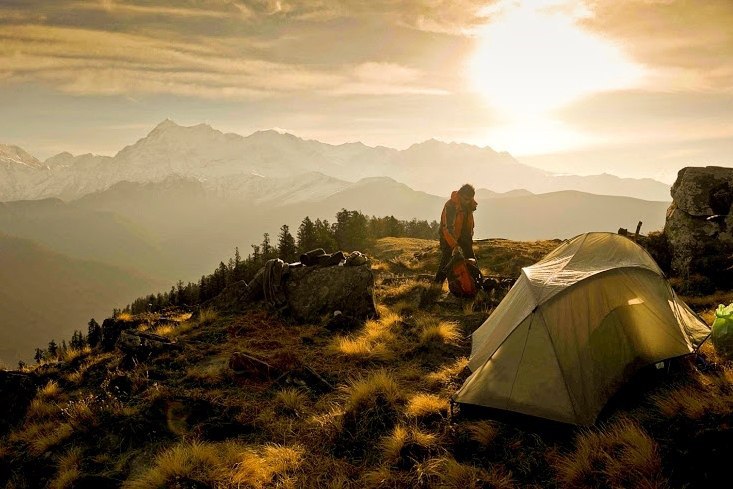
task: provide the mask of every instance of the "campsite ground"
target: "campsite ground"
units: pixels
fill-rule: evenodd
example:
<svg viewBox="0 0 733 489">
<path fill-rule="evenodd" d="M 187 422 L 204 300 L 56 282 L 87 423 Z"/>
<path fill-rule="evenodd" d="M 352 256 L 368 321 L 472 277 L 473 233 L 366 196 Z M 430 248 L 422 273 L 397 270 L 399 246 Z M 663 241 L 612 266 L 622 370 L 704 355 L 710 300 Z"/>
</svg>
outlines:
<svg viewBox="0 0 733 489">
<path fill-rule="evenodd" d="M 438 264 L 437 242 L 427 240 L 387 238 L 378 241 L 371 250 L 380 318 L 357 326 L 353 331 L 330 331 L 321 324 L 295 324 L 262 308 L 236 314 L 208 309 L 195 314 L 120 318 L 129 321 L 143 320 L 139 327 L 177 340 L 181 348 L 136 364 L 126 364 L 121 353 L 78 352 L 64 362 L 34 369 L 42 384 L 25 417 L 11 433 L 0 440 L 0 482 L 10 487 L 165 487 L 188 488 L 221 487 L 441 487 L 466 489 L 476 487 L 713 487 L 725 472 L 733 436 L 733 370 L 706 344 L 703 350 L 713 364 L 703 371 L 682 360 L 667 371 L 641 376 L 614 398 L 597 426 L 585 429 L 484 413 L 450 412 L 449 399 L 465 378 L 471 332 L 485 320 L 500 297 L 485 297 L 471 307 L 431 290 L 428 279 Z M 558 241 L 518 242 L 497 239 L 479 242 L 477 251 L 484 273 L 500 277 L 516 277 L 521 267 L 533 263 L 557 245 Z M 261 372 L 235 373 L 227 366 L 234 352 L 246 352 L 265 359 L 277 372 L 294 372 L 277 382 Z M 714 296 L 688 298 L 707 321 L 718 302 L 732 302 L 733 293 L 721 291 Z"/>
</svg>

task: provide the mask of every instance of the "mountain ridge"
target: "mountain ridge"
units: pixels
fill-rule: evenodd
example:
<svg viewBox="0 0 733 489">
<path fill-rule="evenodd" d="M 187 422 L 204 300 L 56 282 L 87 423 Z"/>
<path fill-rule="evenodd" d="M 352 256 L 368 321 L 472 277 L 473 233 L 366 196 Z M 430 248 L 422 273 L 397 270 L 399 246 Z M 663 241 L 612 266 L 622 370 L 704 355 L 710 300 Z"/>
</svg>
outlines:
<svg viewBox="0 0 733 489">
<path fill-rule="evenodd" d="M 431 139 L 400 150 L 380 146 L 372 147 L 356 142 L 334 145 L 274 130 L 257 131 L 247 136 L 219 131 L 205 123 L 184 127 L 167 118 L 134 143 L 126 146 L 111 157 L 88 154 L 75 156 L 64 151 L 25 171 L 14 170 L 12 182 L 0 186 L 0 200 L 34 199 L 48 197 L 75 200 L 89 193 L 101 191 L 123 180 L 143 182 L 159 181 L 173 174 L 207 180 L 238 178 L 245 173 L 272 177 L 288 175 L 293 176 L 317 171 L 335 179 L 354 182 L 366 177 L 388 176 L 415 189 L 438 195 L 446 195 L 466 181 L 499 193 L 520 189 L 541 193 L 559 190 L 579 190 L 587 193 L 622 195 L 648 200 L 669 201 L 669 186 L 651 179 L 628 179 L 605 174 L 586 176 L 555 174 L 523 164 L 508 153 L 464 143 L 447 143 Z"/>
</svg>

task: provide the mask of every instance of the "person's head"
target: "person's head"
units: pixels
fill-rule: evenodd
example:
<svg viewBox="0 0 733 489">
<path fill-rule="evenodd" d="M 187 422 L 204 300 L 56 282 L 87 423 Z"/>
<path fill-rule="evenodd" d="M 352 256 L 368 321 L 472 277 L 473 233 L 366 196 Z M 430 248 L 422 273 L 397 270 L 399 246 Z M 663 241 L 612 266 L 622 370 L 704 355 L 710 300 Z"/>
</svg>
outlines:
<svg viewBox="0 0 733 489">
<path fill-rule="evenodd" d="M 475 195 L 475 191 L 474 187 L 470 184 L 466 183 L 458 190 L 458 194 L 461 199 L 462 203 L 466 205 L 473 201 Z"/>
</svg>

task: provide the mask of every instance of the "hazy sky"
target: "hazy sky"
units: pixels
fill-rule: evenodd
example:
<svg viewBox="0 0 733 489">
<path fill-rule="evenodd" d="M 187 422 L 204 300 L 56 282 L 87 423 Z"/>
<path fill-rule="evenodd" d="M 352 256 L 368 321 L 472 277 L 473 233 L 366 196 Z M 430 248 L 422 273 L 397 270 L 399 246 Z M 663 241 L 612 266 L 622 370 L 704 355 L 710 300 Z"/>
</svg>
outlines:
<svg viewBox="0 0 733 489">
<path fill-rule="evenodd" d="M 650 176 L 669 181 L 683 164 L 733 165 L 733 0 L 345 0 L 134 0 L 0 0 L 0 142 L 20 145 L 41 159 L 62 151 L 112 154 L 143 136 L 166 116 L 181 124 L 208 123 L 221 130 L 249 134 L 255 130 L 277 127 L 307 138 L 336 143 L 351 141 L 402 148 L 429 138 L 467 142 L 510 152 L 522 161 L 551 170 L 584 174 L 604 171 L 628 176 Z"/>
</svg>

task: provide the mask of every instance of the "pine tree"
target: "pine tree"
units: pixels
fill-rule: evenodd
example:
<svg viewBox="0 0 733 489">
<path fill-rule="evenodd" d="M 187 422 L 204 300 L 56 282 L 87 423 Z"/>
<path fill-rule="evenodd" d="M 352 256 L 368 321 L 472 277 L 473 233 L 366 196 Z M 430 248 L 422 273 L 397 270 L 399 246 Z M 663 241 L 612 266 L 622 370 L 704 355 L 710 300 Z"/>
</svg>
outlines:
<svg viewBox="0 0 733 489">
<path fill-rule="evenodd" d="M 263 233 L 263 240 L 261 244 L 261 250 L 263 261 L 265 262 L 268 260 L 276 257 L 277 251 L 272 246 L 270 239 L 269 233 Z"/>
<path fill-rule="evenodd" d="M 283 224 L 280 229 L 280 233 L 278 236 L 278 257 L 284 261 L 289 263 L 295 260 L 297 250 L 295 240 L 291 234 L 287 225 Z"/>
<path fill-rule="evenodd" d="M 45 351 L 39 348 L 35 349 L 34 359 L 39 365 L 41 361 L 42 361 L 45 355 Z"/>
<path fill-rule="evenodd" d="M 101 343 L 102 335 L 102 331 L 100 326 L 93 317 L 88 323 L 87 343 L 91 348 L 95 348 L 97 346 Z"/>
<path fill-rule="evenodd" d="M 317 248 L 317 239 L 315 225 L 307 215 L 302 221 L 297 232 L 297 249 L 298 253 L 304 253 L 313 249 Z"/>
<path fill-rule="evenodd" d="M 47 351 L 50 358 L 54 358 L 58 357 L 58 346 L 56 342 L 52 339 L 48 344 L 48 348 Z"/>
</svg>

